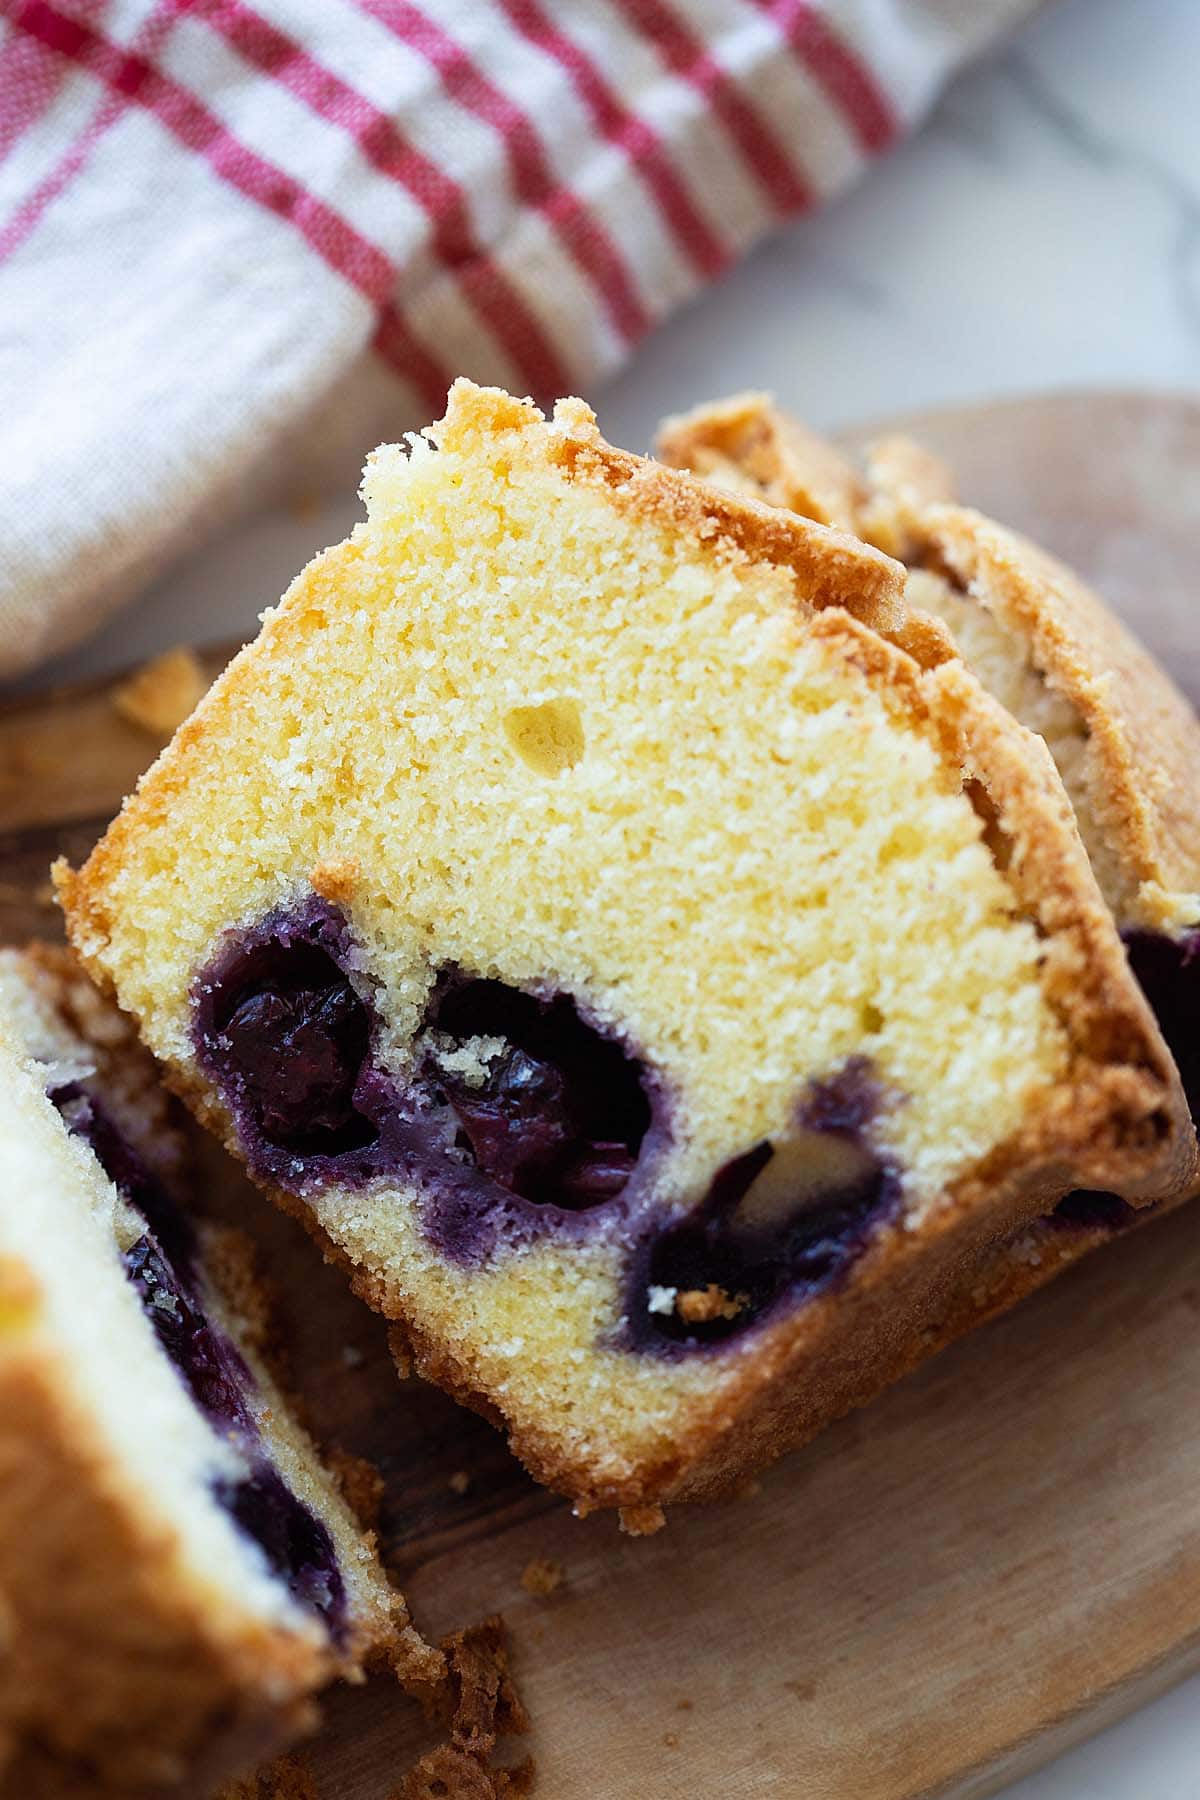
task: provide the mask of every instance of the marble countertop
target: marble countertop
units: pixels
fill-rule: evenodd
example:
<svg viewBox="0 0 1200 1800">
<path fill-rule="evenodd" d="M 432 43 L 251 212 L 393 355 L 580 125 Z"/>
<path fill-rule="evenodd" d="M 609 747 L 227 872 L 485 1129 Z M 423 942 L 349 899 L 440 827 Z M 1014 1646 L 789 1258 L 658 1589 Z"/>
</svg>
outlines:
<svg viewBox="0 0 1200 1800">
<path fill-rule="evenodd" d="M 1046 388 L 1142 386 L 1200 391 L 1200 4 L 1193 0 L 1067 0 L 1042 10 L 1002 52 L 952 86 L 923 131 L 831 210 L 784 231 L 647 345 L 624 373 L 593 397 L 607 435 L 630 446 L 646 445 L 661 414 L 738 387 L 767 387 L 817 425 L 834 426 L 904 410 Z M 156 586 L 136 608 L 49 672 L 61 678 L 111 668 L 197 633 L 212 640 L 245 631 L 309 551 L 343 531 L 355 512 L 348 499 L 303 522 L 273 514 L 242 526 Z M 1008 1800 L 1193 1800 L 1200 1791 L 1200 1684 L 1199 1677 L 1008 1791 Z"/>
</svg>

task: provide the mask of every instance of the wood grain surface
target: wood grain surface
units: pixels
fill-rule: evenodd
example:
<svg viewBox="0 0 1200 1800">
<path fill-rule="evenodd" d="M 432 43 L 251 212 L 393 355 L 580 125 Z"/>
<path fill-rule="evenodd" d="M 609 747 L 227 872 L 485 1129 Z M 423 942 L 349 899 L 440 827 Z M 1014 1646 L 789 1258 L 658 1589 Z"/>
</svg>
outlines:
<svg viewBox="0 0 1200 1800">
<path fill-rule="evenodd" d="M 507 1615 L 545 1800 L 898 1800 L 986 1795 L 1200 1665 L 1200 1417 L 1200 1237 L 1192 1209 L 1121 1241 L 786 1461 L 736 1503 L 675 1516 L 656 1539 L 625 1541 L 609 1516 L 578 1522 L 523 1475 L 493 1431 L 422 1384 L 396 1382 L 380 1322 L 354 1301 L 295 1226 L 263 1204 L 213 1145 L 203 1148 L 209 1205 L 253 1231 L 277 1276 L 296 1369 L 319 1434 L 377 1462 L 386 1480 L 383 1545 L 423 1627 L 435 1635 L 495 1609 Z M 1075 560 L 1136 623 L 1195 698 L 1200 696 L 1200 403 L 1161 395 L 1055 395 L 904 420 L 960 465 L 963 494 Z M 20 702 L 0 715 L 0 934 L 6 942 L 59 932 L 45 874 L 52 855 L 83 856 L 157 744 L 115 712 L 108 683 Z M 421 1718 L 388 1681 L 331 1695 L 324 1729 L 303 1754 L 325 1800 L 385 1800 L 425 1740 Z M 523 1589 L 521 1574 L 535 1558 L 561 1565 L 561 1583 L 542 1596 Z"/>
</svg>

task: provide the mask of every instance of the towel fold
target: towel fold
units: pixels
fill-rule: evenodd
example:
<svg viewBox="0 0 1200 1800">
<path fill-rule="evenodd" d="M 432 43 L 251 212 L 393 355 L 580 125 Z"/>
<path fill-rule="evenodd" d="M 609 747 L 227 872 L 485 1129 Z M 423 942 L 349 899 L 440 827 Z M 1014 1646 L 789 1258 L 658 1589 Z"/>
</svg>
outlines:
<svg viewBox="0 0 1200 1800">
<path fill-rule="evenodd" d="M 297 466 L 353 467 L 372 442 L 423 424 L 440 412 L 449 380 L 460 372 L 544 399 L 587 388 L 620 365 L 647 333 L 778 224 L 841 191 L 921 117 L 949 74 L 1034 7 L 1028 0 L 312 0 L 0 0 L 0 537 L 0 674 L 17 672 L 82 637 L 182 550 Z"/>
</svg>

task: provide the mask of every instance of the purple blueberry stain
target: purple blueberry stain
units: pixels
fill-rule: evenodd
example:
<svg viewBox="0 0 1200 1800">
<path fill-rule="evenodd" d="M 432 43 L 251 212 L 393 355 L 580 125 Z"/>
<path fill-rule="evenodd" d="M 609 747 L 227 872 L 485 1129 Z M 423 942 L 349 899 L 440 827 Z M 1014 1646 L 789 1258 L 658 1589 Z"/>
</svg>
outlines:
<svg viewBox="0 0 1200 1800">
<path fill-rule="evenodd" d="M 213 1485 L 216 1497 L 242 1530 L 258 1544 L 272 1570 L 286 1585 L 293 1599 L 325 1618 L 337 1643 L 345 1640 L 345 1590 L 330 1532 L 311 1510 L 298 1501 L 275 1466 L 262 1460 L 254 1464 L 250 1475 L 240 1479 L 221 1478 Z"/>
<path fill-rule="evenodd" d="M 449 967 L 437 971 L 413 1049 L 413 1073 L 403 1082 L 382 1068 L 374 1053 L 381 1021 L 349 973 L 361 965 L 347 921 L 335 907 L 314 896 L 229 936 L 193 986 L 196 1056 L 228 1105 L 251 1171 L 299 1192 L 311 1192 L 330 1182 L 361 1187 L 377 1177 L 398 1176 L 419 1191 L 422 1229 L 435 1247 L 460 1264 L 478 1264 L 496 1251 L 556 1230 L 579 1231 L 584 1215 L 624 1200 L 651 1127 L 661 1136 L 649 1073 L 623 1045 L 587 1021 L 569 995 L 528 991 Z"/>
<path fill-rule="evenodd" d="M 211 1422 L 245 1440 L 253 1435 L 255 1426 L 245 1398 L 254 1385 L 252 1374 L 232 1342 L 210 1324 L 193 1286 L 172 1263 L 157 1237 L 147 1232 L 124 1253 L 125 1270 L 156 1333 L 160 1345 L 183 1378 L 197 1406 Z"/>
<path fill-rule="evenodd" d="M 866 1059 L 854 1058 L 828 1080 L 811 1082 L 797 1112 L 795 1134 L 778 1144 L 763 1140 L 719 1169 L 700 1207 L 646 1239 L 633 1258 L 627 1308 L 627 1341 L 635 1348 L 680 1351 L 718 1345 L 742 1334 L 784 1304 L 805 1300 L 838 1284 L 867 1247 L 875 1233 L 899 1212 L 902 1186 L 899 1171 L 870 1145 L 868 1131 L 883 1098 Z"/>
<path fill-rule="evenodd" d="M 246 1472 L 236 1479 L 221 1476 L 212 1483 L 213 1496 L 257 1547 L 297 1602 L 321 1614 L 335 1642 L 343 1642 L 346 1629 L 345 1591 L 329 1529 L 287 1486 L 268 1454 L 249 1403 L 255 1380 L 234 1342 L 208 1319 L 200 1297 L 195 1263 L 196 1241 L 191 1225 L 133 1142 L 83 1082 L 71 1082 L 47 1090 L 69 1130 L 87 1142 L 114 1186 L 148 1226 L 123 1254 L 124 1269 L 161 1348 L 179 1374 L 197 1408 L 222 1438 L 234 1444 L 245 1458 Z"/>
</svg>

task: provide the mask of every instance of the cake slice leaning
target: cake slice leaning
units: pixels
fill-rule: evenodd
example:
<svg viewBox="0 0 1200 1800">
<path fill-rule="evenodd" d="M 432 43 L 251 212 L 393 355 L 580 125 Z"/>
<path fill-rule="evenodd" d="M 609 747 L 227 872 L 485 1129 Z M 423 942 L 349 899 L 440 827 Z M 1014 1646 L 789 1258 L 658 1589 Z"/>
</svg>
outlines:
<svg viewBox="0 0 1200 1800">
<path fill-rule="evenodd" d="M 905 562 L 908 601 L 948 626 L 958 650 L 988 689 L 1012 714 L 1047 743 L 1066 789 L 1097 880 L 1176 1062 L 1193 1116 L 1200 1118 L 1200 741 L 1200 719 L 1169 676 L 1118 617 L 1071 570 L 1023 537 L 957 501 L 954 473 L 931 451 L 899 435 L 871 444 L 861 469 L 764 395 L 747 392 L 665 421 L 658 448 L 669 465 L 698 473 L 723 488 L 842 527 Z M 978 1285 L 987 1308 L 995 1311 L 1078 1255 L 1142 1218 L 1111 1192 L 1069 1194 L 1052 1217 L 1021 1234 Z"/>
<path fill-rule="evenodd" d="M 1191 1182 L 1196 1150 L 1173 1065 L 1127 966 L 1045 747 L 989 700 L 934 622 L 906 612 L 900 565 L 849 538 L 610 448 L 580 402 L 561 403 L 552 420 L 504 394 L 457 383 L 441 425 L 369 463 L 366 523 L 306 570 L 168 748 L 81 872 L 57 871 L 71 936 L 99 979 L 112 985 L 181 1092 L 279 1200 L 305 1217 L 428 1375 L 502 1424 L 532 1472 L 587 1506 L 620 1505 L 645 1526 L 660 1502 L 719 1492 L 889 1380 L 991 1247 L 1080 1185 L 1103 1186 L 1136 1207 Z"/>
<path fill-rule="evenodd" d="M 357 1676 L 367 1656 L 387 1656 L 415 1674 L 426 1656 L 363 1533 L 285 1403 L 259 1352 L 260 1302 L 236 1240 L 191 1227 L 173 1199 L 182 1177 L 179 1136 L 130 1028 L 63 954 L 0 952 L 0 1619 L 0 1791 L 29 1800 L 57 1797 L 198 1795 L 311 1724 L 311 1696 L 333 1676 Z"/>
</svg>

